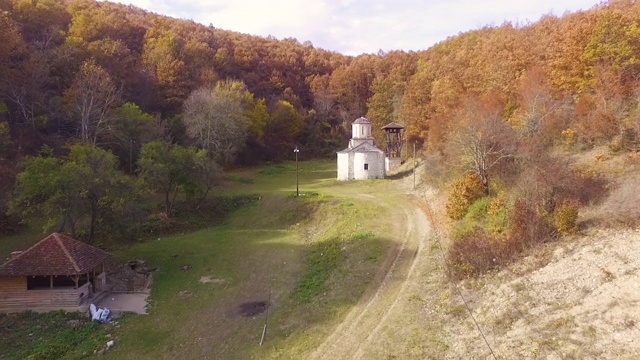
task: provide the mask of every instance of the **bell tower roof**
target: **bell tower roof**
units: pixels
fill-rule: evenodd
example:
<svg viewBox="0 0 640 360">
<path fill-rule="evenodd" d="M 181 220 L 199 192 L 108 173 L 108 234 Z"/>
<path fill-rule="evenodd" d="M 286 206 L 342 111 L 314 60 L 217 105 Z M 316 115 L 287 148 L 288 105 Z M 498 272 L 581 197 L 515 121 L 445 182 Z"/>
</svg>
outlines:
<svg viewBox="0 0 640 360">
<path fill-rule="evenodd" d="M 361 117 L 357 119 L 352 123 L 355 124 L 370 124 L 370 122 L 367 118 L 363 117 Z"/>
<path fill-rule="evenodd" d="M 382 127 L 383 130 L 394 129 L 404 129 L 404 126 L 401 125 L 394 122 L 392 122 Z"/>
<path fill-rule="evenodd" d="M 372 135 L 372 125 L 370 121 L 364 117 L 360 117 L 352 123 L 352 137 L 350 141 L 350 147 L 355 147 L 364 142 L 370 143 L 372 145 L 376 144 Z"/>
</svg>

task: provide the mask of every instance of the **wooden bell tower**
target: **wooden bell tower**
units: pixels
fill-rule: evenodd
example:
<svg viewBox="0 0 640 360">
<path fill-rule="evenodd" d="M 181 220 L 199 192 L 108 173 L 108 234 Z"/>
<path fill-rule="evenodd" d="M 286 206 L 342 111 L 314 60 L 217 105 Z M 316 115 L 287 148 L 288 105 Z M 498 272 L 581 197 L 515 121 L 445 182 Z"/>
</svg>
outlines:
<svg viewBox="0 0 640 360">
<path fill-rule="evenodd" d="M 395 169 L 400 166 L 402 161 L 401 159 L 402 147 L 403 143 L 402 138 L 402 132 L 404 128 L 403 126 L 393 122 L 381 128 L 385 131 L 385 140 L 386 170 L 391 171 Z"/>
<path fill-rule="evenodd" d="M 392 158 L 401 158 L 402 142 L 402 131 L 404 128 L 403 126 L 396 123 L 391 123 L 381 128 L 385 131 L 385 153 L 387 157 Z"/>
</svg>

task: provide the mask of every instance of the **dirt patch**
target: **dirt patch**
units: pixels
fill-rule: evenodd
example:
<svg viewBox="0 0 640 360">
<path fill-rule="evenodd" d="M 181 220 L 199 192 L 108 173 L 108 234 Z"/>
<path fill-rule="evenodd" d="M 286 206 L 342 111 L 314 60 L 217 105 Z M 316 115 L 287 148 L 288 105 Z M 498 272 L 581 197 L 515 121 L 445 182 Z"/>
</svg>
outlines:
<svg viewBox="0 0 640 360">
<path fill-rule="evenodd" d="M 186 290 L 178 292 L 178 297 L 183 298 L 181 299 L 186 299 L 190 298 L 194 295 L 193 292 Z"/>
<path fill-rule="evenodd" d="M 494 352 L 500 356 L 528 359 L 539 358 L 637 358 L 640 353 L 640 345 L 636 340 L 639 329 L 635 325 L 640 317 L 637 305 L 640 301 L 640 290 L 637 280 L 637 275 L 640 268 L 640 230 L 598 230 L 588 235 L 552 245 L 552 257 L 546 265 L 536 270 L 527 269 L 526 263 L 536 263 L 536 255 L 525 259 L 518 265 L 494 275 L 466 283 L 474 297 L 473 314 Z M 472 325 L 469 320 L 455 322 L 448 327 L 450 350 L 447 354 L 453 357 L 462 357 L 474 353 L 488 353 L 488 345 L 478 338 L 478 332 L 463 331 Z"/>
<path fill-rule="evenodd" d="M 213 278 L 210 276 L 201 276 L 201 278 L 199 280 L 200 283 L 205 284 L 212 284 L 216 285 L 225 283 L 226 281 L 223 279 L 219 279 Z"/>
<path fill-rule="evenodd" d="M 96 306 L 103 308 L 107 308 L 111 311 L 112 317 L 116 317 L 123 313 L 127 313 L 127 312 L 139 314 L 147 314 L 148 294 L 144 293 L 120 293 L 116 294 L 111 294 L 100 301 Z"/>
<path fill-rule="evenodd" d="M 252 302 L 247 302 L 240 305 L 238 309 L 238 314 L 245 317 L 252 317 L 258 315 L 262 313 L 267 309 L 269 304 L 265 301 L 256 301 Z"/>
<path fill-rule="evenodd" d="M 146 267 L 144 261 L 138 260 L 133 260 L 119 266 L 116 266 L 108 272 L 106 279 L 108 289 L 113 292 L 148 292 L 150 289 L 152 277 L 152 272 L 156 270 L 155 268 L 150 269 Z"/>
</svg>

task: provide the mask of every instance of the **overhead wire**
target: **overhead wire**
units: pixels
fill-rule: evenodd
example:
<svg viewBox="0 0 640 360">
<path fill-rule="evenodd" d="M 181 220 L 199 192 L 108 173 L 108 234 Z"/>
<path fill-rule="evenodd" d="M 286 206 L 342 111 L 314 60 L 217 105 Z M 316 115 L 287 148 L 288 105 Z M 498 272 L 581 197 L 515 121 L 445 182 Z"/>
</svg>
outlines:
<svg viewBox="0 0 640 360">
<path fill-rule="evenodd" d="M 444 253 L 444 249 L 441 242 L 441 236 L 439 231 L 435 227 L 434 229 L 435 235 L 443 262 L 446 269 L 448 279 L 453 286 L 456 291 L 458 295 L 462 300 L 463 304 L 476 327 L 482 339 L 486 345 L 492 357 L 496 360 L 498 359 L 492 347 L 486 337 L 472 311 L 467 301 L 455 282 L 451 279 L 453 279 L 451 268 L 446 258 Z M 425 211 L 430 219 L 433 224 L 433 215 L 430 209 L 426 207 Z"/>
<path fill-rule="evenodd" d="M 490 350 L 495 359 L 495 355 L 492 350 L 484 334 L 478 324 L 475 318 L 468 307 L 465 299 L 461 292 L 455 283 L 453 279 L 452 272 L 447 260 L 444 254 L 444 248 L 440 240 L 441 236 L 438 230 L 435 229 L 437 239 L 443 261 L 447 270 L 447 274 L 450 281 L 454 286 L 454 287 L 463 301 L 473 320 L 475 324 Z M 526 322 L 531 325 L 531 321 L 518 306 L 514 306 L 515 309 Z M 563 358 L 559 352 L 548 344 L 545 343 L 547 348 L 557 355 L 561 358 Z M 542 338 L 544 337 L 542 333 L 536 328 L 532 327 L 531 329 L 536 332 L 539 337 Z M 433 215 L 430 209 L 425 209 L 425 210 L 430 218 L 433 219 Z M 502 288 L 498 287 L 498 289 L 506 299 L 507 295 Z M 489 249 L 489 251 L 494 258 L 498 258 L 494 252 Z M 504 304 L 502 305 L 509 306 Z"/>
</svg>

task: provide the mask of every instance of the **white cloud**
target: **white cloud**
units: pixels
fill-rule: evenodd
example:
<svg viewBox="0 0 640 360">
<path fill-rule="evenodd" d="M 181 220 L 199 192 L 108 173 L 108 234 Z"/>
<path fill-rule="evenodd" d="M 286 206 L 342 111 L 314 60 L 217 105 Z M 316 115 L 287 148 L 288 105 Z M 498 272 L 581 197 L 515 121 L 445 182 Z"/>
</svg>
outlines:
<svg viewBox="0 0 640 360">
<path fill-rule="evenodd" d="M 566 11 L 592 8 L 599 0 L 549 0 L 527 1 L 487 0 L 377 0 L 373 1 L 359 0 L 318 0 L 314 1 L 300 0 L 234 0 L 192 0 L 188 1 L 168 0 L 123 0 L 118 2 L 134 5 L 150 11 L 174 17 L 189 19 L 218 28 L 263 36 L 271 35 L 279 39 L 293 36 L 301 42 L 310 41 L 317 47 L 353 55 L 364 53 L 374 53 L 380 50 L 421 50 L 458 33 L 479 28 L 486 25 L 501 25 L 505 20 L 516 24 L 536 21 L 544 14 L 551 13 L 561 15 Z"/>
</svg>

